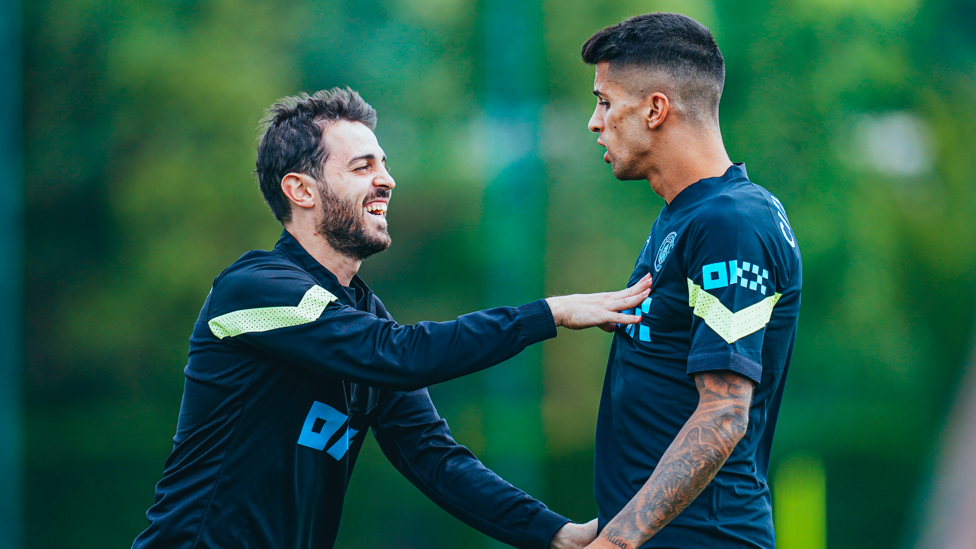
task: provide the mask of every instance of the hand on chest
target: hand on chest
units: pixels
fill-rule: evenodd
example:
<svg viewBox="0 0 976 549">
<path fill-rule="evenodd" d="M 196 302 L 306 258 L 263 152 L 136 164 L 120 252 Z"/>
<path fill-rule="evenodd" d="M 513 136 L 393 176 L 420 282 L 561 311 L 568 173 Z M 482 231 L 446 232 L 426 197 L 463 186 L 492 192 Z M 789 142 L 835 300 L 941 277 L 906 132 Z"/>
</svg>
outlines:
<svg viewBox="0 0 976 549">
<path fill-rule="evenodd" d="M 692 310 L 688 306 L 688 290 L 685 276 L 673 261 L 669 261 L 655 274 L 651 293 L 638 308 L 629 313 L 638 314 L 643 318 L 640 323 L 626 327 L 622 331 L 628 336 L 638 341 L 649 343 L 661 337 L 686 337 L 690 330 Z M 635 270 L 632 277 L 642 277 L 648 272 L 653 270 L 653 266 L 642 261 Z"/>
</svg>

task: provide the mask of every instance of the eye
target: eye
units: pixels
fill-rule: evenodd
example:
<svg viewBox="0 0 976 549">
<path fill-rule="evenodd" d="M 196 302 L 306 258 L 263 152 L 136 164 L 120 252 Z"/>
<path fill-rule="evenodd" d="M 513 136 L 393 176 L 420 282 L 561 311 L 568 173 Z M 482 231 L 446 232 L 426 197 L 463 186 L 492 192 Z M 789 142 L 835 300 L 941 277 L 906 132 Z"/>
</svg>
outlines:
<svg viewBox="0 0 976 549">
<path fill-rule="evenodd" d="M 598 105 L 607 108 L 611 107 L 610 106 L 610 102 L 604 99 L 599 99 L 598 101 Z"/>
<path fill-rule="evenodd" d="M 363 172 L 367 171 L 370 167 L 369 164 L 364 164 L 366 165 L 359 166 L 355 168 L 354 167 L 354 171 L 359 171 Z"/>
</svg>

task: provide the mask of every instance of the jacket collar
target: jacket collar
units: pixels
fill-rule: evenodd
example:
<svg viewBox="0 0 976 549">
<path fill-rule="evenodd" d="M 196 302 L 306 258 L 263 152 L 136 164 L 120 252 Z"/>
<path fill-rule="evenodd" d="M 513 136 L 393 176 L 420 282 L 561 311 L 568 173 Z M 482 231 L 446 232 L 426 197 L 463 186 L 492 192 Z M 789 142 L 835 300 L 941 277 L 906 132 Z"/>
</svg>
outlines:
<svg viewBox="0 0 976 549">
<path fill-rule="evenodd" d="M 349 287 L 342 286 L 335 275 L 309 254 L 297 240 L 287 230 L 283 230 L 281 235 L 275 246 L 275 251 L 282 254 L 299 267 L 308 273 L 323 287 L 338 297 L 346 305 L 356 308 L 356 289 L 360 291 L 363 296 L 367 296 L 372 292 L 364 281 L 357 275 L 353 276 Z"/>
</svg>

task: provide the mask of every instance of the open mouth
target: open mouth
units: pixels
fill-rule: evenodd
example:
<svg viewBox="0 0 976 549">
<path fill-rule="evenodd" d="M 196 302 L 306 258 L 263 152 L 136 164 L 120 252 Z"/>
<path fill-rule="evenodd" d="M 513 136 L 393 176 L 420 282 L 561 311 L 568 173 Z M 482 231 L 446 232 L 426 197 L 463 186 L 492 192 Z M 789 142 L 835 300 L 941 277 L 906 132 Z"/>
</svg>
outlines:
<svg viewBox="0 0 976 549">
<path fill-rule="evenodd" d="M 600 138 L 600 139 L 597 140 L 597 144 L 605 148 L 605 152 L 603 156 L 604 161 L 607 163 L 611 163 L 608 147 L 602 141 L 602 134 Z"/>
<path fill-rule="evenodd" d="M 373 202 L 366 205 L 364 208 L 367 213 L 375 216 L 384 217 L 386 216 L 388 204 L 384 202 Z"/>
</svg>

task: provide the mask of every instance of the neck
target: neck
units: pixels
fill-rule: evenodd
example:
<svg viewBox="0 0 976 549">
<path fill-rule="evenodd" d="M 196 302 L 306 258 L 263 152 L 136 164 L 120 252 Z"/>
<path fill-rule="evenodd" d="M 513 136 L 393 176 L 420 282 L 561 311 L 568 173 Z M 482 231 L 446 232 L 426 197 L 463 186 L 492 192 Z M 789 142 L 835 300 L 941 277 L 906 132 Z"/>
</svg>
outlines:
<svg viewBox="0 0 976 549">
<path fill-rule="evenodd" d="M 336 276 L 340 284 L 347 287 L 351 285 L 351 279 L 357 274 L 361 264 L 361 260 L 354 259 L 339 253 L 332 248 L 324 236 L 315 228 L 305 223 L 288 223 L 285 228 L 314 259 Z"/>
<path fill-rule="evenodd" d="M 702 179 L 722 176 L 732 164 L 725 149 L 720 132 L 711 131 L 702 136 L 701 134 L 677 136 L 668 143 L 670 147 L 659 156 L 667 161 L 653 168 L 647 178 L 652 190 L 669 204 L 681 191 Z"/>
</svg>

